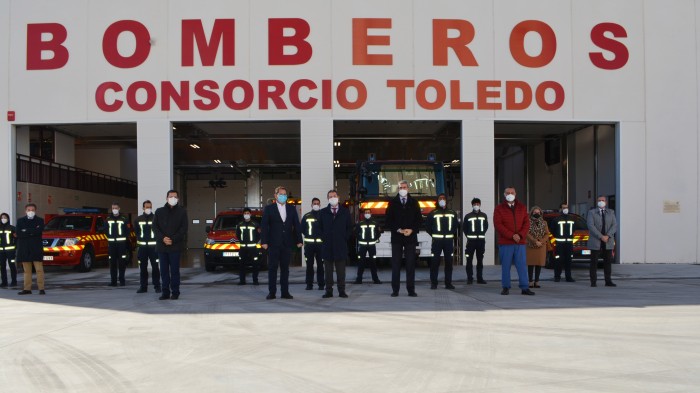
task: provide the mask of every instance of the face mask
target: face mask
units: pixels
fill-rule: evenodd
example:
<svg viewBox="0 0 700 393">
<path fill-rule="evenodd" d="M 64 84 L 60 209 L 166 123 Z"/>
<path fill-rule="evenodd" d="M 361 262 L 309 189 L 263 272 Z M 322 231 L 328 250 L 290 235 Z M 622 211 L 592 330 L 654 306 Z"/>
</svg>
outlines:
<svg viewBox="0 0 700 393">
<path fill-rule="evenodd" d="M 250 220 L 251 216 L 250 214 L 244 214 L 243 216 L 246 221 Z"/>
<path fill-rule="evenodd" d="M 438 203 L 439 206 L 443 208 L 446 206 L 446 201 L 444 200 L 439 200 Z"/>
<path fill-rule="evenodd" d="M 3 224 L 7 224 L 8 220 L 9 219 L 3 218 L 0 220 L 2 223 Z"/>
<path fill-rule="evenodd" d="M 146 215 L 150 215 L 152 213 L 152 209 L 150 208 L 146 208 L 144 211 L 144 212 Z"/>
<path fill-rule="evenodd" d="M 287 199 L 287 195 L 285 194 L 278 194 L 277 199 L 280 204 L 282 204 L 286 203 Z"/>
<path fill-rule="evenodd" d="M 320 209 L 320 205 L 313 205 L 312 208 L 313 211 L 319 211 Z"/>
<path fill-rule="evenodd" d="M 473 210 L 477 212 L 480 211 L 480 205 L 473 205 Z"/>
<path fill-rule="evenodd" d="M 569 209 L 567 208 L 563 209 L 562 212 L 563 214 L 567 214 L 569 213 Z"/>
<path fill-rule="evenodd" d="M 515 199 L 515 195 L 511 194 L 509 194 L 505 196 L 506 201 L 511 202 L 513 202 Z"/>
<path fill-rule="evenodd" d="M 365 219 L 369 219 L 371 218 L 371 214 L 365 213 L 367 214 L 364 214 Z"/>
<path fill-rule="evenodd" d="M 339 198 L 335 197 L 331 198 L 329 198 L 329 203 L 333 206 L 337 206 L 339 201 Z"/>
<path fill-rule="evenodd" d="M 408 193 L 408 190 L 404 189 L 400 189 L 399 192 L 398 192 L 401 197 L 406 197 Z"/>
<path fill-rule="evenodd" d="M 540 215 L 542 214 L 536 213 L 532 215 L 534 217 L 532 218 L 538 219 L 542 216 Z"/>
<path fill-rule="evenodd" d="M 168 203 L 170 206 L 174 206 L 177 205 L 178 201 L 178 198 L 174 197 L 170 197 L 169 199 L 168 197 Z"/>
<path fill-rule="evenodd" d="M 27 211 L 26 214 L 29 219 L 30 219 L 34 218 L 36 213 L 34 212 L 36 211 Z"/>
<path fill-rule="evenodd" d="M 602 209 L 603 208 L 606 206 L 606 202 L 604 201 L 598 201 L 597 204 L 598 207 Z"/>
<path fill-rule="evenodd" d="M 118 209 L 112 209 L 113 216 L 114 215 L 116 216 L 119 215 L 120 210 Z"/>
</svg>

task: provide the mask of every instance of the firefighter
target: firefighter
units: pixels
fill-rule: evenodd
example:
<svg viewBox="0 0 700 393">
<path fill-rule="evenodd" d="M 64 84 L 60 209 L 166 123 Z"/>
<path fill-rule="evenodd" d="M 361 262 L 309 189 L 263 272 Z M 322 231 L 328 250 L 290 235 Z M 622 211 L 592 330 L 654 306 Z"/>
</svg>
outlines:
<svg viewBox="0 0 700 393">
<path fill-rule="evenodd" d="M 106 222 L 106 227 L 108 242 L 108 249 L 110 273 L 111 280 L 109 286 L 117 287 L 117 273 L 118 271 L 119 286 L 125 286 L 125 273 L 127 261 L 126 262 L 129 243 L 128 239 L 130 231 L 128 225 L 128 220 L 120 214 L 120 207 L 118 203 L 114 202 L 111 207 L 112 214 L 109 215 Z"/>
<path fill-rule="evenodd" d="M 565 278 L 566 282 L 575 282 L 572 276 L 571 269 L 571 263 L 573 251 L 574 230 L 575 222 L 572 216 L 569 215 L 568 203 L 561 203 L 560 208 L 561 214 L 553 221 L 552 234 L 555 238 L 556 244 L 554 266 L 554 281 L 557 282 L 561 281 L 562 264 L 565 272 Z"/>
<path fill-rule="evenodd" d="M 467 244 L 465 248 L 465 253 L 467 261 L 466 269 L 467 275 L 467 284 L 473 284 L 473 258 L 476 253 L 477 263 L 476 271 L 478 284 L 484 284 L 488 283 L 483 278 L 483 258 L 485 250 L 485 235 L 488 229 L 488 219 L 487 214 L 480 211 L 481 202 L 479 198 L 473 198 L 471 202 L 473 208 L 472 212 L 466 214 L 463 220 L 463 232 L 467 240 Z"/>
<path fill-rule="evenodd" d="M 306 264 L 306 290 L 312 290 L 314 277 L 314 262 L 316 262 L 317 270 L 316 275 L 319 290 L 325 290 L 325 278 L 324 267 L 321 254 L 322 248 L 322 243 L 320 223 L 319 219 L 320 205 L 320 198 L 312 198 L 312 210 L 304 215 L 301 221 L 301 226 L 303 231 L 304 253 Z"/>
<path fill-rule="evenodd" d="M 7 288 L 8 284 L 6 266 L 6 262 L 9 264 L 11 279 L 10 287 L 17 287 L 17 270 L 15 260 L 16 238 L 16 228 L 10 224 L 10 216 L 6 213 L 2 213 L 0 216 L 0 271 L 2 280 L 0 287 Z"/>
<path fill-rule="evenodd" d="M 440 193 L 437 199 L 438 206 L 427 216 L 426 228 L 432 239 L 431 253 L 433 254 L 430 266 L 430 271 L 431 289 L 437 289 L 438 283 L 438 276 L 441 253 L 444 257 L 445 263 L 444 273 L 445 289 L 456 289 L 452 284 L 452 260 L 454 248 L 454 241 L 459 229 L 459 219 L 457 214 L 452 210 L 447 208 L 447 199 L 445 193 Z"/>
<path fill-rule="evenodd" d="M 377 273 L 376 256 L 376 245 L 379 241 L 381 233 L 381 229 L 377 223 L 371 217 L 371 211 L 368 207 L 363 214 L 364 219 L 357 223 L 355 227 L 357 242 L 357 252 L 358 262 L 357 277 L 354 284 L 362 284 L 364 269 L 368 266 L 370 267 L 373 284 L 381 284 Z"/>
<path fill-rule="evenodd" d="M 259 285 L 258 279 L 260 254 L 257 247 L 260 240 L 260 228 L 258 224 L 251 219 L 251 211 L 248 207 L 243 209 L 243 220 L 236 226 L 236 234 L 239 240 L 239 259 L 240 263 L 239 280 L 238 285 L 246 285 L 246 268 L 248 265 L 252 266 L 252 273 L 253 285 Z"/>
<path fill-rule="evenodd" d="M 152 272 L 152 282 L 156 293 L 161 293 L 159 261 L 157 256 L 155 235 L 152 229 L 154 215 L 152 209 L 152 203 L 149 199 L 142 203 L 143 210 L 143 214 L 137 217 L 133 227 L 136 235 L 138 250 L 137 258 L 140 270 L 140 286 L 136 293 L 146 293 L 148 285 L 148 265 L 150 260 Z"/>
</svg>

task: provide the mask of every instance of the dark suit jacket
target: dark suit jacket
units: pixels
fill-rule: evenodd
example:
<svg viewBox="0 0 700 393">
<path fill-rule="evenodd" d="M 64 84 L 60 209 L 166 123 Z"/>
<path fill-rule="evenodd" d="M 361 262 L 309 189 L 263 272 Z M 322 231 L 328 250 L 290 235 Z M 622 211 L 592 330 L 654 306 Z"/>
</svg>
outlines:
<svg viewBox="0 0 700 393">
<path fill-rule="evenodd" d="M 408 194 L 405 207 L 401 202 L 399 194 L 389 202 L 386 212 L 386 226 L 391 232 L 391 243 L 417 243 L 417 235 L 420 229 L 422 222 L 422 216 L 420 207 L 418 201 Z M 407 237 L 397 232 L 398 229 L 412 229 L 413 233 Z"/>
<path fill-rule="evenodd" d="M 301 234 L 302 230 L 297 212 L 295 207 L 289 204 L 285 204 L 287 216 L 286 221 L 283 222 L 277 207 L 277 203 L 275 202 L 264 208 L 261 225 L 261 244 L 266 244 L 270 247 L 291 247 L 302 242 Z"/>
<path fill-rule="evenodd" d="M 44 221 L 41 217 L 35 216 L 32 220 L 25 216 L 18 219 L 16 228 L 17 238 L 16 262 L 39 262 L 43 261 L 43 253 L 42 234 L 44 227 Z"/>
<path fill-rule="evenodd" d="M 349 239 L 352 232 L 353 226 L 349 211 L 346 207 L 339 205 L 336 215 L 333 215 L 330 204 L 325 208 L 320 211 L 320 228 L 322 235 L 322 258 L 325 260 L 334 261 L 347 260 L 349 255 L 348 246 Z"/>
</svg>

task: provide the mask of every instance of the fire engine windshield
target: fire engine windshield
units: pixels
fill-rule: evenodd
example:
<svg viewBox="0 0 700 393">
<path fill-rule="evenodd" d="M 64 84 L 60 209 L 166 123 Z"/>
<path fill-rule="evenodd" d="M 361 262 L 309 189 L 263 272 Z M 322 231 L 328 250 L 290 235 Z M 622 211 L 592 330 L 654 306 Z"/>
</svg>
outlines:
<svg viewBox="0 0 700 393">
<path fill-rule="evenodd" d="M 92 217 L 78 216 L 58 216 L 49 221 L 45 226 L 45 230 L 77 230 L 90 231 L 92 224 Z"/>
<path fill-rule="evenodd" d="M 437 196 L 436 189 L 435 174 L 435 170 L 432 165 L 423 165 L 419 164 L 413 165 L 398 165 L 384 164 L 378 173 L 379 189 L 380 194 L 387 196 L 393 196 L 398 193 L 398 182 L 405 179 L 409 184 L 409 191 L 412 195 L 423 196 Z"/>
<path fill-rule="evenodd" d="M 219 231 L 224 230 L 235 230 L 238 223 L 242 220 L 242 216 L 220 216 L 216 221 L 213 226 L 213 230 Z"/>
</svg>

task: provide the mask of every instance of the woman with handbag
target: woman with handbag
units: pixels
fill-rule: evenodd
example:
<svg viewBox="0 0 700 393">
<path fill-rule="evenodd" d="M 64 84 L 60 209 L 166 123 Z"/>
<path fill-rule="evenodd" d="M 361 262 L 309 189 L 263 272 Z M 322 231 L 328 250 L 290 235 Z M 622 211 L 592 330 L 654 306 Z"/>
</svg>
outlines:
<svg viewBox="0 0 700 393">
<path fill-rule="evenodd" d="M 547 224 L 542 215 L 542 209 L 538 206 L 534 206 L 530 211 L 530 228 L 527 235 L 526 259 L 528 268 L 529 288 L 540 288 L 539 281 L 539 277 L 541 272 L 542 266 L 545 266 L 548 248 L 552 245 L 549 242 L 549 230 Z M 533 279 L 533 272 L 534 274 L 534 282 Z"/>
</svg>

